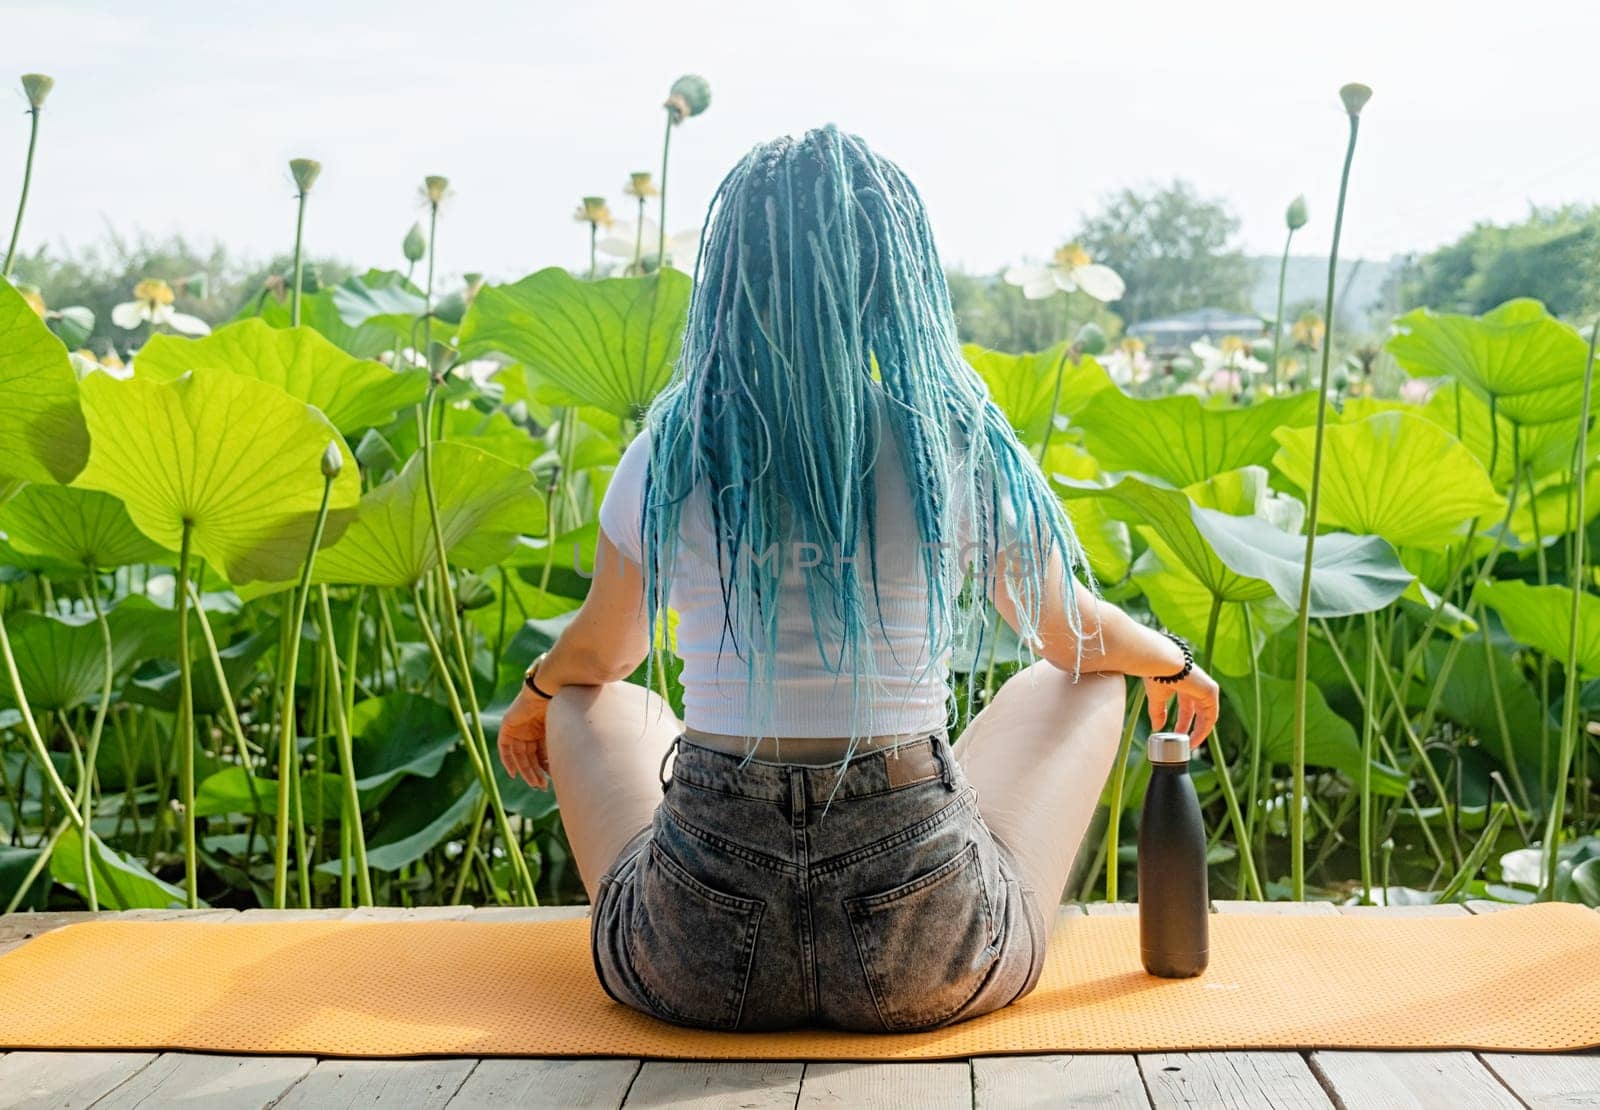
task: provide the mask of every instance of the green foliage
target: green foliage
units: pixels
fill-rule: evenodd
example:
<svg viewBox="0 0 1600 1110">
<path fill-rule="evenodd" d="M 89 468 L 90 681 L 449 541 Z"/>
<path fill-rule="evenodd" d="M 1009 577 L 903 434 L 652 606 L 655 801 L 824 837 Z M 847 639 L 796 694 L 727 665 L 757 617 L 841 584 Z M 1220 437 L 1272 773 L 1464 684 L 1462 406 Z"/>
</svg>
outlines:
<svg viewBox="0 0 1600 1110">
<path fill-rule="evenodd" d="M 1190 183 L 1176 180 L 1143 190 L 1123 189 L 1106 198 L 1099 210 L 1084 219 L 1076 240 L 1098 262 L 1108 265 L 1123 277 L 1128 289 L 1117 306 L 1129 324 L 1203 307 L 1246 310 L 1252 279 L 1251 266 L 1238 245 L 1239 220 L 1223 201 L 1201 197 Z"/>
<path fill-rule="evenodd" d="M 88 449 L 88 438 L 78 406 L 78 386 L 64 347 L 9 283 L 0 277 L 0 393 L 5 399 L 0 408 L 0 474 L 31 481 L 68 482 L 82 469 Z"/>
<path fill-rule="evenodd" d="M 1405 306 L 1427 305 L 1454 312 L 1482 313 L 1513 298 L 1526 297 L 1541 301 L 1557 316 L 1570 317 L 1590 313 L 1597 305 L 1600 277 L 1595 261 L 1600 258 L 1600 210 L 1590 207 L 1570 206 L 1552 209 L 1534 207 L 1524 221 L 1505 225 L 1481 223 L 1455 241 L 1410 262 L 1400 283 L 1400 295 Z"/>
</svg>

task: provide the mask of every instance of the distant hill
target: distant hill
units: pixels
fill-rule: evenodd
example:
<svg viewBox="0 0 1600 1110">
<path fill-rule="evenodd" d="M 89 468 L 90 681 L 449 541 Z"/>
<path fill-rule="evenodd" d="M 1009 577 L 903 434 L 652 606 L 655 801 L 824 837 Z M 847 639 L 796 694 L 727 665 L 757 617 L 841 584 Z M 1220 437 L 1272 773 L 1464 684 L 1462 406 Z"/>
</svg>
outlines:
<svg viewBox="0 0 1600 1110">
<path fill-rule="evenodd" d="M 1387 260 L 1340 259 L 1336 297 L 1340 326 L 1366 332 L 1383 332 L 1395 314 L 1395 308 L 1383 303 L 1387 278 L 1402 267 L 1402 258 L 1396 257 Z M 1320 308 L 1326 293 L 1327 259 L 1320 257 L 1290 255 L 1285 284 L 1286 310 L 1313 300 Z M 1280 257 L 1256 256 L 1249 259 L 1255 272 L 1251 295 L 1252 310 L 1269 317 L 1275 312 Z"/>
</svg>

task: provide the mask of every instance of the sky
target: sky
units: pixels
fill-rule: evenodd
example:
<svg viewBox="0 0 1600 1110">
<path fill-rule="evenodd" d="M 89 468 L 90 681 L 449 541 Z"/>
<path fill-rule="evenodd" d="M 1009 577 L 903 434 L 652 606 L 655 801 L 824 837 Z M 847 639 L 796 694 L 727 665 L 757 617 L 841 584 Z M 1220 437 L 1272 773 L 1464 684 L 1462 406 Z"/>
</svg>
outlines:
<svg viewBox="0 0 1600 1110">
<path fill-rule="evenodd" d="M 1600 193 L 1599 88 L 1592 59 L 1600 10 L 1594 0 L 1320 0 L 1174 2 L 1031 0 L 618 1 L 332 0 L 275 4 L 0 0 L 0 218 L 13 212 L 27 138 L 26 104 L 14 76 L 37 70 L 57 78 L 46 110 L 23 244 L 95 242 L 110 228 L 219 241 L 258 259 L 292 245 L 295 197 L 286 162 L 303 155 L 324 163 L 306 218 L 309 251 L 362 265 L 403 266 L 399 243 L 420 212 L 418 187 L 424 174 L 448 175 L 454 194 L 440 220 L 440 272 L 511 278 L 549 264 L 584 265 L 588 230 L 571 218 L 583 194 L 606 194 L 618 216 L 631 204 L 620 192 L 630 170 L 659 170 L 665 92 L 681 73 L 704 74 L 714 92 L 710 109 L 675 131 L 669 188 L 668 230 L 698 225 L 719 178 L 756 142 L 834 121 L 900 164 L 923 192 L 945 262 L 981 272 L 1050 253 L 1110 191 L 1181 177 L 1233 206 L 1247 252 L 1280 252 L 1285 204 L 1304 192 L 1313 220 L 1296 238 L 1296 253 L 1326 253 L 1347 129 L 1336 90 L 1350 80 L 1371 85 L 1352 178 L 1341 254 L 1375 259 L 1439 246 L 1483 220 L 1516 220 L 1534 203 L 1593 202 Z"/>
</svg>

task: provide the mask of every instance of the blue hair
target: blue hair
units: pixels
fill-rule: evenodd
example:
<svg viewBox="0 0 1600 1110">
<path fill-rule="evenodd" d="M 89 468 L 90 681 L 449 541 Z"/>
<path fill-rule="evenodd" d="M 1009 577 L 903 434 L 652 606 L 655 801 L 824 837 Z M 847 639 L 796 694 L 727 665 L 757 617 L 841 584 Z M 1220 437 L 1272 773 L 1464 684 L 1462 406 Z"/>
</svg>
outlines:
<svg viewBox="0 0 1600 1110">
<path fill-rule="evenodd" d="M 830 672 L 850 675 L 857 707 L 863 684 L 872 684 L 877 560 L 873 474 L 885 430 L 896 439 L 922 544 L 922 570 L 927 586 L 928 668 L 939 664 L 956 645 L 983 641 L 988 597 L 1005 550 L 1004 585 L 1015 602 L 1023 645 L 1034 643 L 1051 566 L 1050 551 L 1059 552 L 1072 629 L 1082 636 L 1070 576 L 1088 567 L 1068 519 L 1037 465 L 962 355 L 948 289 L 921 198 L 899 167 L 830 124 L 797 140 L 786 137 L 755 147 L 724 179 L 711 202 L 682 349 L 674 375 L 645 416 L 652 438 L 642 514 L 644 570 L 652 639 L 665 612 L 683 506 L 697 489 L 706 495 L 723 582 L 724 644 L 748 665 L 747 716 L 751 735 L 768 735 L 770 694 L 778 630 L 779 580 L 793 544 L 810 543 L 826 555 L 805 573 L 809 617 L 821 662 Z M 954 539 L 971 537 L 971 587 Z M 871 732 L 853 711 L 853 737 Z M 776 560 L 741 558 L 774 549 Z"/>
</svg>

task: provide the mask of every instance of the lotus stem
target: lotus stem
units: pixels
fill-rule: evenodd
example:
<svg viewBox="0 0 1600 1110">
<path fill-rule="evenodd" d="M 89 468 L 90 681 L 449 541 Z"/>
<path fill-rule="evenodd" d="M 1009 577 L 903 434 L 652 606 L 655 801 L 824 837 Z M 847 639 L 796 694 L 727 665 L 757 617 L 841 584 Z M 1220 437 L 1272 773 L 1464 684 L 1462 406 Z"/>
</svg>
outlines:
<svg viewBox="0 0 1600 1110">
<path fill-rule="evenodd" d="M 1364 904 L 1372 904 L 1374 848 L 1373 839 L 1373 809 L 1371 767 L 1375 749 L 1378 641 L 1374 616 L 1370 611 L 1364 615 L 1367 646 L 1366 696 L 1364 708 L 1361 747 L 1361 765 L 1359 779 L 1359 818 L 1360 868 Z"/>
<path fill-rule="evenodd" d="M 32 104 L 28 112 L 31 117 L 29 142 L 25 159 L 23 181 L 11 237 L 0 275 L 9 279 L 17 250 L 25 211 L 29 194 L 36 150 L 42 104 Z"/>
<path fill-rule="evenodd" d="M 343 687 L 336 652 L 336 640 L 327 586 L 319 583 L 318 588 L 322 643 L 327 679 L 331 688 L 324 697 L 325 707 L 331 706 L 344 786 L 344 799 L 352 842 L 358 888 L 363 905 L 374 905 L 356 777 L 352 737 L 350 732 Z"/>
<path fill-rule="evenodd" d="M 492 757 L 482 724 L 460 612 L 449 571 L 448 552 L 444 540 L 440 513 L 432 474 L 431 419 L 439 383 L 431 380 L 423 408 L 420 441 L 423 458 L 424 483 L 443 598 L 441 623 L 451 622 L 457 667 L 462 680 L 471 727 L 463 737 L 469 751 L 477 744 L 474 757 L 483 787 L 521 889 L 519 893 L 528 905 L 538 905 L 526 861 L 512 832 L 493 772 Z M 449 672 L 423 611 L 419 608 L 419 623 L 428 635 L 443 682 L 450 686 Z"/>
<path fill-rule="evenodd" d="M 1113 770 L 1108 823 L 1106 837 L 1107 868 L 1106 873 L 1106 902 L 1115 902 L 1119 900 L 1118 877 L 1118 848 L 1120 824 L 1123 813 L 1123 800 L 1128 756 L 1131 749 L 1131 742 L 1145 699 L 1145 688 L 1143 682 L 1135 684 L 1135 690 L 1120 741 Z"/>
<path fill-rule="evenodd" d="M 177 721 L 174 736 L 180 746 L 181 780 L 180 786 L 184 825 L 185 889 L 188 908 L 198 908 L 198 858 L 196 834 L 193 688 L 188 633 L 189 601 L 188 585 L 192 553 L 193 520 L 184 519 L 182 528 L 176 598 L 180 692 Z"/>
<path fill-rule="evenodd" d="M 54 795 L 61 804 L 75 828 L 87 836 L 85 821 L 70 792 L 56 770 L 39 729 L 24 689 L 4 620 L 3 605 L 0 605 L 0 653 L 3 657 L 16 706 L 21 716 L 30 744 Z"/>
<path fill-rule="evenodd" d="M 1309 606 L 1312 569 L 1319 508 L 1322 458 L 1326 423 L 1327 395 L 1334 324 L 1333 318 L 1338 252 L 1349 179 L 1359 128 L 1359 103 L 1352 108 L 1347 97 L 1348 139 L 1341 177 L 1330 252 L 1324 316 L 1326 323 L 1320 371 L 1312 474 L 1305 525 L 1306 540 L 1297 625 L 1294 728 L 1291 761 L 1291 899 L 1301 902 L 1305 897 L 1305 830 L 1304 823 L 1307 707 Z"/>
<path fill-rule="evenodd" d="M 590 221 L 590 251 L 588 280 L 592 282 L 596 279 L 597 267 L 597 241 L 598 223 Z"/>
<path fill-rule="evenodd" d="M 301 308 L 303 277 L 303 227 L 308 195 L 308 191 L 302 190 L 297 195 L 297 211 L 293 260 L 293 281 L 291 303 L 291 325 L 298 327 L 301 322 Z"/>
<path fill-rule="evenodd" d="M 663 270 L 665 263 L 665 246 L 667 219 L 666 204 L 667 200 L 668 172 L 670 141 L 676 119 L 673 108 L 669 106 L 666 110 L 666 125 L 663 144 L 662 167 L 658 209 L 659 222 L 658 235 L 658 250 L 656 262 L 657 271 Z M 641 209 L 644 202 L 641 197 Z"/>
<path fill-rule="evenodd" d="M 1049 409 L 1046 427 L 1040 445 L 1038 459 L 1042 463 L 1046 456 L 1054 432 L 1058 407 L 1064 379 L 1064 375 L 1068 360 L 1072 353 L 1073 343 L 1069 313 L 1067 320 L 1066 336 L 1062 353 L 1057 363 L 1051 403 Z"/>
<path fill-rule="evenodd" d="M 1587 447 L 1597 341 L 1600 342 L 1600 319 L 1592 326 L 1586 361 L 1574 469 L 1577 526 L 1569 575 L 1571 586 L 1571 602 L 1568 647 L 1565 661 L 1563 715 L 1552 799 L 1544 838 L 1542 868 L 1544 873 L 1543 898 L 1553 900 L 1556 896 L 1560 842 L 1564 813 L 1566 785 L 1579 739 L 1578 688 L 1579 629 L 1584 588 Z"/>
<path fill-rule="evenodd" d="M 635 254 L 631 269 L 636 273 L 641 273 L 643 269 L 642 262 L 642 238 L 646 207 L 646 198 L 643 194 L 638 197 L 638 217 L 636 223 L 636 245 Z"/>
<path fill-rule="evenodd" d="M 437 223 L 440 201 L 430 198 L 429 207 L 429 223 L 427 265 L 425 292 L 425 312 L 423 320 L 423 348 L 421 353 L 423 361 L 431 370 L 430 355 L 432 344 L 433 295 L 434 291 L 437 233 Z"/>
<path fill-rule="evenodd" d="M 93 813 L 93 783 L 99 748 L 114 685 L 115 660 L 111 630 L 98 596 L 98 585 L 93 566 L 89 565 L 86 590 L 97 625 L 101 633 L 104 665 L 104 679 L 85 751 L 83 772 L 79 785 L 78 808 L 88 829 L 92 829 Z M 92 864 L 91 837 L 82 836 L 83 862 L 85 869 L 85 887 L 91 913 L 99 909 Z"/>
<path fill-rule="evenodd" d="M 1213 759 L 1218 780 L 1237 842 L 1242 845 L 1247 836 L 1247 826 L 1240 808 L 1236 791 L 1231 779 L 1231 773 L 1219 738 L 1214 733 L 1210 741 L 1210 753 Z M 1204 668 L 1211 669 L 1215 642 L 1223 601 L 1221 595 L 1213 595 L 1204 648 Z M 1244 866 L 1245 887 L 1249 897 L 1261 901 L 1264 897 L 1252 857 L 1241 847 L 1241 859 Z"/>
<path fill-rule="evenodd" d="M 294 600 L 293 619 L 287 634 L 288 654 L 283 664 L 278 701 L 280 708 L 277 803 L 274 851 L 274 904 L 279 910 L 287 907 L 287 866 L 290 831 L 290 775 L 298 776 L 295 709 L 295 686 L 301 636 L 310 592 L 315 556 L 320 545 L 329 509 L 333 478 L 325 474 L 323 492 Z"/>
<path fill-rule="evenodd" d="M 1291 225 L 1288 229 L 1281 258 L 1278 278 L 1272 361 L 1270 382 L 1272 395 L 1276 396 L 1278 391 L 1281 343 L 1282 336 L 1287 264 L 1294 235 L 1297 229 Z"/>
</svg>

